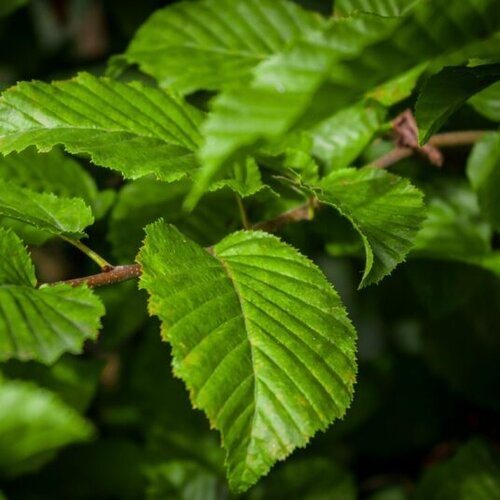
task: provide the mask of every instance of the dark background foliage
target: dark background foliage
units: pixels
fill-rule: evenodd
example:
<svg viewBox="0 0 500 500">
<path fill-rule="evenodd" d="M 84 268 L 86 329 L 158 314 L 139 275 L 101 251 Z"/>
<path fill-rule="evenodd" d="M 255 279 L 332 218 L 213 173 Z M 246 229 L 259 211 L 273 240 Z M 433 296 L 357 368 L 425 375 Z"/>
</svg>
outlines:
<svg viewBox="0 0 500 500">
<path fill-rule="evenodd" d="M 500 322 L 500 282 L 489 273 L 465 264 L 411 259 L 378 285 L 357 292 L 363 262 L 355 258 L 334 258 L 323 253 L 324 243 L 332 239 L 334 229 L 326 229 L 321 214 L 306 231 L 306 223 L 285 229 L 287 238 L 319 263 L 340 293 L 359 332 L 359 375 L 354 402 L 345 419 L 315 437 L 306 449 L 295 452 L 288 461 L 275 467 L 269 476 L 247 494 L 248 498 L 340 498 L 405 499 L 413 495 L 426 472 L 446 462 L 462 444 L 477 439 L 499 446 L 500 383 L 498 326 Z M 7 363 L 1 370 L 9 377 L 35 379 L 42 385 L 58 389 L 66 400 L 85 407 L 100 434 L 91 444 L 70 446 L 37 471 L 1 479 L 1 488 L 8 499 L 144 498 L 147 491 L 150 498 L 230 498 L 224 477 L 222 452 L 202 413 L 191 410 L 183 385 L 170 374 L 168 347 L 159 340 L 157 322 L 146 317 L 144 296 L 136 291 L 134 282 L 99 291 L 108 309 L 100 339 L 78 361 L 86 382 L 63 383 L 48 369 L 34 363 Z M 19 80 L 67 78 L 82 69 L 101 74 L 110 55 L 122 52 L 139 25 L 156 9 L 169 3 L 161 0 L 36 0 L 0 21 L 0 85 L 3 89 Z M 67 247 L 51 242 L 32 251 L 44 282 L 91 273 L 91 264 Z M 467 149 L 458 149 L 447 155 L 446 169 L 439 174 L 447 182 L 463 175 Z M 449 129 L 484 127 L 486 121 L 466 106 L 445 125 Z M 412 158 L 394 169 L 421 181 L 438 174 L 425 162 Z M 106 238 L 108 221 L 104 218 L 92 230 L 92 238 L 104 256 L 112 253 Z M 120 177 L 101 169 L 92 171 L 101 186 L 114 188 L 121 185 Z M 329 2 L 302 1 L 310 7 L 329 11 Z M 179 493 L 169 482 L 188 488 Z M 61 363 L 73 364 L 64 357 Z"/>
</svg>

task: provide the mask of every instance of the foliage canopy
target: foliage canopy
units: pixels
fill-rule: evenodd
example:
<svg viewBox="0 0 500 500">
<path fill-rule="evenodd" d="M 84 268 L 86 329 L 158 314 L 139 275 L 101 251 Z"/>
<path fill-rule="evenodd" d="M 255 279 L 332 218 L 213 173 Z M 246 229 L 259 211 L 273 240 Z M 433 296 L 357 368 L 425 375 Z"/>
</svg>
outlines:
<svg viewBox="0 0 500 500">
<path fill-rule="evenodd" d="M 53 479 L 61 475 L 74 485 L 75 498 L 357 498 L 427 498 L 498 499 L 500 460 L 488 424 L 450 429 L 446 425 L 459 409 L 480 419 L 498 419 L 500 378 L 498 333 L 500 196 L 500 5 L 498 0 L 337 0 L 326 8 L 322 2 L 283 0 L 179 0 L 157 9 L 154 0 L 138 5 L 88 4 L 89 21 L 82 21 L 69 1 L 66 14 L 74 21 L 76 50 L 89 50 L 82 33 L 93 25 L 90 41 L 106 43 L 84 65 L 81 59 L 69 69 L 58 53 L 53 71 L 42 53 L 37 71 L 5 56 L 6 81 L 0 99 L 0 476 L 7 498 L 67 498 L 67 486 Z M 48 2 L 9 0 L 0 5 L 0 35 L 12 46 L 18 42 L 9 27 L 19 23 L 28 31 L 40 14 L 48 27 L 56 18 Z M 373 487 L 373 475 L 394 476 L 393 461 L 403 457 L 412 464 L 404 472 L 416 486 L 407 489 L 404 481 Z M 449 458 L 421 473 L 421 465 L 443 441 Z"/>
</svg>

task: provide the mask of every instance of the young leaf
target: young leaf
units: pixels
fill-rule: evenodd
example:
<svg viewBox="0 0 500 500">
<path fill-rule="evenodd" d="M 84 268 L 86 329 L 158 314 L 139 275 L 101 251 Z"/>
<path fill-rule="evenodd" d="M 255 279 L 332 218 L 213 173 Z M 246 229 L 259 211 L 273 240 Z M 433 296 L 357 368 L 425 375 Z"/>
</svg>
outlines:
<svg viewBox="0 0 500 500">
<path fill-rule="evenodd" d="M 179 2 L 156 12 L 139 30 L 123 57 L 130 64 L 138 64 L 142 71 L 154 77 L 162 86 L 174 89 L 184 94 L 203 89 L 213 90 L 246 78 L 250 69 L 271 55 L 280 51 L 296 37 L 303 36 L 323 27 L 326 23 L 319 15 L 304 10 L 292 2 L 284 0 L 204 0 L 193 2 Z"/>
<path fill-rule="evenodd" d="M 33 266 L 21 241 L 13 232 L 0 228 L 0 360 L 15 358 L 23 360 L 34 359 L 49 364 L 55 361 L 63 352 L 80 353 L 85 340 L 96 336 L 104 310 L 98 298 L 86 287 L 74 288 L 64 284 L 35 288 L 36 279 Z"/>
<path fill-rule="evenodd" d="M 311 125 L 356 102 L 368 91 L 418 65 L 471 46 L 478 40 L 487 38 L 500 28 L 500 11 L 496 0 L 468 0 L 450 3 L 444 0 L 438 0 L 431 2 L 420 2 L 403 18 L 386 18 L 375 16 L 361 16 L 331 23 L 321 36 L 296 42 L 290 48 L 262 63 L 253 70 L 253 76 L 243 85 L 223 92 L 213 100 L 213 112 L 204 124 L 205 142 L 201 150 L 203 168 L 200 174 L 200 180 L 191 197 L 191 204 L 195 203 L 215 173 L 244 151 L 252 150 L 263 141 L 275 141 L 292 128 L 301 125 Z"/>
<path fill-rule="evenodd" d="M 425 211 L 422 193 L 406 180 L 379 169 L 366 167 L 362 169 L 343 169 L 333 172 L 321 181 L 317 194 L 319 201 L 333 206 L 343 215 L 349 219 L 362 238 L 366 256 L 366 264 L 360 287 L 375 283 L 391 272 L 406 256 L 414 244 L 417 233 L 425 217 Z"/>
<path fill-rule="evenodd" d="M 123 173 L 124 177 L 133 178 L 153 174 L 159 179 L 169 181 L 181 178 L 196 168 L 195 152 L 200 141 L 198 128 L 202 115 L 196 109 L 162 91 L 136 83 L 121 83 L 83 73 L 72 79 L 49 84 L 40 82 L 21 83 L 4 92 L 0 100 L 0 153 L 7 154 L 13 151 L 21 151 L 34 144 L 40 151 L 47 151 L 57 144 L 62 144 L 69 153 L 87 153 L 95 164 L 115 169 Z"/>
<path fill-rule="evenodd" d="M 295 250 L 269 234 L 249 231 L 234 233 L 213 247 L 212 254 L 190 241 L 172 226 L 158 222 L 147 227 L 147 237 L 138 258 L 143 268 L 141 284 L 150 294 L 149 310 L 163 321 L 163 336 L 172 344 L 174 372 L 184 380 L 190 391 L 193 405 L 204 410 L 213 426 L 221 431 L 229 482 L 234 490 L 243 491 L 256 482 L 278 460 L 285 458 L 298 446 L 304 446 L 317 431 L 325 428 L 336 418 L 343 416 L 351 400 L 356 371 L 355 352 L 355 333 L 337 294 L 316 266 Z"/>
<path fill-rule="evenodd" d="M 446 67 L 437 74 L 430 77 L 423 87 L 418 98 L 415 109 L 415 115 L 419 128 L 419 142 L 424 145 L 431 136 L 444 124 L 448 117 L 469 99 L 473 95 L 479 92 L 500 79 L 500 64 L 471 67 Z"/>
<path fill-rule="evenodd" d="M 40 388 L 30 383 L 17 381 L 7 381 L 0 378 L 0 436 L 0 469 L 4 472 L 24 471 L 30 467 L 29 460 L 40 458 L 42 454 L 53 452 L 58 449 L 71 443 L 86 441 L 90 439 L 94 432 L 92 425 L 82 417 L 73 409 L 65 404 L 53 393 L 45 389 Z"/>
<path fill-rule="evenodd" d="M 471 98 L 469 102 L 479 113 L 491 120 L 496 122 L 500 122 L 500 82 L 499 82 L 492 85 Z"/>
<path fill-rule="evenodd" d="M 11 182 L 6 182 L 0 179 L 0 215 L 12 218 L 31 225 L 55 235 L 60 235 L 77 239 L 85 236 L 83 229 L 94 222 L 91 209 L 80 198 L 61 198 L 49 193 L 37 193 L 26 188 L 22 188 Z"/>
<path fill-rule="evenodd" d="M 495 133 L 487 134 L 476 143 L 468 159 L 467 168 L 467 175 L 473 188 L 477 194 L 480 207 L 483 214 L 496 230 L 500 232 L 500 206 L 499 202 L 500 196 L 500 133 Z"/>
</svg>

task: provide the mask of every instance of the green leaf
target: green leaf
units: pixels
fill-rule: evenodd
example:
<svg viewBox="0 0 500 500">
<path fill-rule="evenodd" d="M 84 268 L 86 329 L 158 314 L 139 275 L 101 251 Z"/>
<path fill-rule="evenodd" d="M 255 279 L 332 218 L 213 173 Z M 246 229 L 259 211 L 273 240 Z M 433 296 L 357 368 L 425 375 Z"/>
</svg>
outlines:
<svg viewBox="0 0 500 500">
<path fill-rule="evenodd" d="M 6 182 L 0 179 L 0 215 L 12 218 L 46 231 L 52 234 L 78 239 L 86 236 L 83 230 L 94 222 L 91 209 L 80 198 L 61 198 L 49 193 L 37 193 L 26 188 L 22 188 L 11 182 Z"/>
<path fill-rule="evenodd" d="M 467 175 L 475 192 L 477 193 L 479 205 L 483 214 L 496 230 L 500 232 L 500 206 L 498 202 L 500 198 L 500 133 L 485 134 L 474 146 L 467 163 Z"/>
<path fill-rule="evenodd" d="M 93 434 L 93 427 L 74 410 L 62 402 L 54 393 L 36 386 L 30 383 L 17 381 L 7 381 L 0 379 L 0 406 L 2 410 L 0 414 L 0 470 L 11 473 L 19 471 L 29 467 L 28 461 L 39 458 L 43 454 L 54 451 L 71 443 L 89 440 Z"/>
<path fill-rule="evenodd" d="M 335 15 L 340 16 L 350 16 L 357 11 L 366 12 L 388 17 L 392 16 L 396 17 L 405 14 L 415 4 L 421 0 L 336 0 L 334 5 L 335 11 Z"/>
<path fill-rule="evenodd" d="M 104 310 L 98 298 L 85 286 L 76 288 L 63 284 L 43 287 L 37 290 L 34 286 L 36 281 L 33 267 L 21 241 L 13 232 L 0 228 L 0 360 L 14 358 L 23 360 L 34 359 L 50 365 L 64 352 L 81 353 L 85 339 L 95 339 Z"/>
<path fill-rule="evenodd" d="M 96 218 L 103 216 L 109 203 L 110 191 L 99 193 L 98 189 L 94 180 L 77 161 L 66 155 L 59 149 L 55 148 L 51 152 L 44 154 L 38 153 L 33 147 L 18 154 L 14 153 L 4 157 L 0 157 L 0 179 L 13 182 L 21 186 L 40 192 L 49 192 L 58 196 L 82 198 L 92 209 Z"/>
<path fill-rule="evenodd" d="M 366 261 L 365 269 L 360 288 L 379 281 L 403 261 L 415 242 L 416 235 L 425 217 L 425 211 L 422 193 L 407 180 L 388 173 L 383 170 L 370 167 L 359 169 L 344 169 L 332 172 L 329 176 L 322 180 L 317 191 L 317 196 L 320 202 L 328 204 L 334 207 L 351 222 L 361 237 L 365 249 Z"/>
<path fill-rule="evenodd" d="M 375 133 L 381 125 L 385 113 L 375 104 L 358 103 L 335 114 L 310 130 L 313 140 L 313 152 L 315 156 L 322 160 L 327 167 L 326 172 L 350 166 L 372 139 Z"/>
<path fill-rule="evenodd" d="M 194 153 L 200 141 L 198 127 L 202 117 L 201 113 L 191 106 L 163 91 L 136 83 L 125 84 L 83 73 L 70 80 L 50 84 L 39 82 L 21 83 L 4 92 L 0 100 L 0 152 L 4 154 L 22 150 L 33 145 L 41 151 L 47 151 L 57 144 L 62 144 L 69 153 L 87 153 L 95 164 L 118 170 L 127 178 L 136 178 L 151 174 L 162 180 L 172 181 L 193 172 L 197 164 Z"/>
<path fill-rule="evenodd" d="M 500 79 L 500 64 L 471 67 L 447 67 L 429 78 L 420 92 L 415 109 L 415 115 L 419 130 L 419 144 L 425 144 L 431 136 L 443 125 L 450 115 L 466 102 L 471 96 L 479 92 Z"/>
<path fill-rule="evenodd" d="M 424 476 L 415 493 L 415 499 L 422 500 L 432 498 L 438 498 L 444 500 L 493 500 L 500 497 L 500 457 L 491 447 L 482 440 L 477 439 L 471 441 L 460 447 L 457 453 L 449 460 L 430 468 Z"/>
<path fill-rule="evenodd" d="M 253 71 L 253 76 L 244 85 L 224 91 L 213 100 L 213 112 L 203 125 L 206 140 L 200 152 L 203 166 L 198 184 L 189 202 L 193 205 L 207 186 L 212 176 L 238 155 L 258 147 L 264 141 L 276 141 L 293 127 L 311 125 L 359 100 L 366 92 L 422 63 L 436 59 L 471 46 L 479 39 L 487 38 L 500 28 L 500 11 L 496 0 L 468 0 L 450 3 L 445 0 L 418 3 L 405 18 L 386 18 L 368 15 L 334 21 L 321 35 L 296 42 L 289 48 L 257 66 Z"/>
<path fill-rule="evenodd" d="M 215 90 L 237 81 L 243 81 L 251 68 L 274 53 L 279 52 L 295 38 L 308 34 L 324 26 L 325 22 L 319 15 L 304 10 L 292 2 L 283 0 L 203 0 L 194 2 L 180 2 L 158 11 L 141 27 L 122 58 L 130 64 L 138 64 L 142 71 L 154 77 L 161 86 L 171 88 L 184 94 L 203 89 Z"/>
<path fill-rule="evenodd" d="M 186 382 L 194 406 L 204 410 L 213 427 L 221 431 L 230 486 L 237 491 L 245 490 L 265 474 L 275 462 L 288 456 L 295 447 L 304 446 L 317 431 L 325 428 L 336 418 L 343 416 L 351 400 L 356 372 L 355 351 L 355 333 L 337 294 L 316 266 L 295 250 L 269 234 L 249 231 L 234 233 L 213 247 L 212 255 L 186 238 L 175 227 L 159 222 L 148 226 L 144 247 L 137 258 L 144 270 L 140 286 L 150 292 L 149 310 L 163 321 L 163 336 L 172 344 L 174 373 Z"/>
<path fill-rule="evenodd" d="M 469 102 L 479 113 L 491 120 L 496 122 L 500 122 L 500 81 L 490 86 L 471 98 Z"/>
</svg>

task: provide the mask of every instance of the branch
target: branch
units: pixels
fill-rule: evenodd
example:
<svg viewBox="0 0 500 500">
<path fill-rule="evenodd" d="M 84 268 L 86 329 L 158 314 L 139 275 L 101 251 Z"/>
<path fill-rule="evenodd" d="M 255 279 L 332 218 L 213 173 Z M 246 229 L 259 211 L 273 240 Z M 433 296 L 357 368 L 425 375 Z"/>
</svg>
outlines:
<svg viewBox="0 0 500 500">
<path fill-rule="evenodd" d="M 415 151 L 411 148 L 405 147 L 396 147 L 387 153 L 377 159 L 370 164 L 372 167 L 384 169 L 404 159 L 413 155 Z"/>
<path fill-rule="evenodd" d="M 141 269 L 139 264 L 131 264 L 129 265 L 124 265 L 112 267 L 110 270 L 102 272 L 98 274 L 68 280 L 55 283 L 54 284 L 64 283 L 73 286 L 77 286 L 85 284 L 91 288 L 99 287 L 118 283 L 132 279 L 137 278 L 141 275 Z"/>
<path fill-rule="evenodd" d="M 281 227 L 290 223 L 308 220 L 312 219 L 314 215 L 314 209 L 319 208 L 319 201 L 315 198 L 311 198 L 309 201 L 277 216 L 276 218 L 267 221 L 263 221 L 253 225 L 252 229 L 273 233 L 280 229 Z"/>
<path fill-rule="evenodd" d="M 57 283 L 65 283 L 74 286 L 85 284 L 91 288 L 109 285 L 140 277 L 142 268 L 137 264 L 132 264 L 112 267 L 98 274 L 64 281 Z M 276 232 L 283 226 L 290 223 L 309 220 L 313 218 L 314 210 L 321 207 L 317 199 L 312 198 L 307 202 L 279 215 L 273 219 L 255 224 L 250 228 L 270 232 Z M 435 148 L 440 147 L 463 146 L 470 145 L 478 141 L 486 131 L 460 131 L 437 134 L 431 137 L 428 143 Z M 419 148 L 400 146 L 374 161 L 370 166 L 378 168 L 386 168 L 401 160 L 410 156 L 416 152 L 419 152 Z"/>
<path fill-rule="evenodd" d="M 94 288 L 118 283 L 140 277 L 141 271 L 139 264 L 131 264 L 111 267 L 111 269 L 94 275 L 62 281 L 53 284 L 65 283 L 75 287 L 84 284 L 91 288 Z M 311 220 L 313 209 L 320 207 L 316 199 L 311 200 L 282 214 L 271 220 L 261 222 L 252 226 L 251 228 L 268 232 L 275 232 L 285 225 L 294 222 L 305 220 Z"/>
<path fill-rule="evenodd" d="M 472 145 L 480 139 L 487 131 L 476 130 L 478 131 L 467 131 L 449 132 L 437 134 L 431 137 L 427 144 L 433 146 L 434 148 L 464 146 Z M 421 149 L 402 146 L 399 146 L 390 151 L 373 162 L 370 165 L 376 168 L 386 168 L 396 163 L 401 160 L 411 156 L 415 153 L 420 151 Z"/>
<path fill-rule="evenodd" d="M 433 135 L 429 140 L 428 143 L 436 147 L 445 147 L 464 146 L 471 145 L 478 141 L 488 131 L 484 130 L 473 130 L 471 131 L 461 131 L 441 133 Z"/>
</svg>

